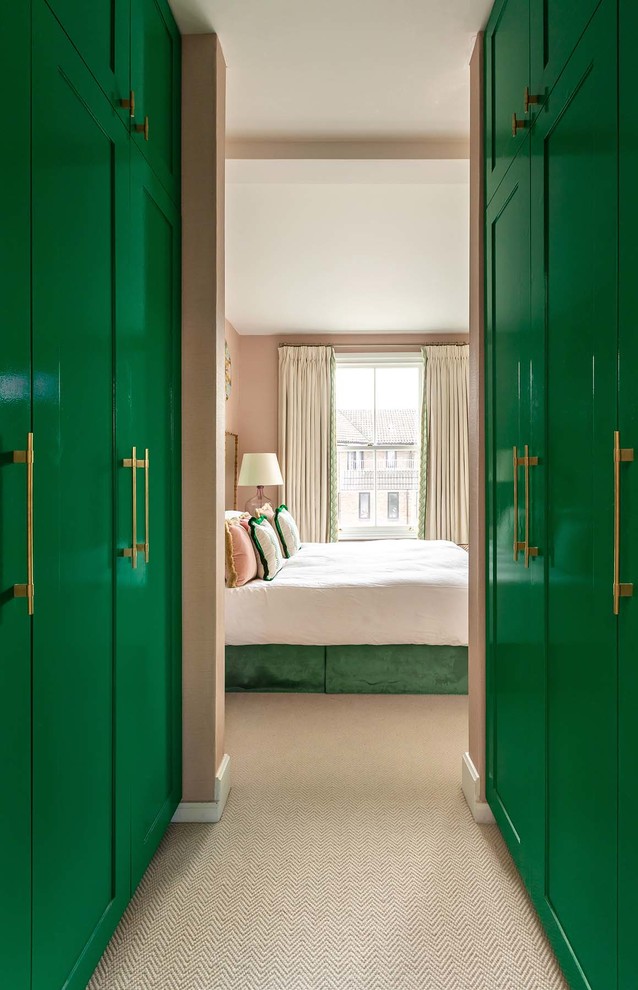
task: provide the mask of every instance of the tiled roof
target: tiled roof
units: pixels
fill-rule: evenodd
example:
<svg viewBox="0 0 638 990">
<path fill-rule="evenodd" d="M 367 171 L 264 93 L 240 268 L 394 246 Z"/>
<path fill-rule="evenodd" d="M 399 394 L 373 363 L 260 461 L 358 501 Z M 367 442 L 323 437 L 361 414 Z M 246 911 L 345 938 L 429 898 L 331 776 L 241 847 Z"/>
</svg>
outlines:
<svg viewBox="0 0 638 990">
<path fill-rule="evenodd" d="M 413 409 L 379 409 L 376 414 L 377 444 L 418 444 L 419 434 L 416 414 Z M 355 410 L 339 409 L 337 413 L 337 443 L 366 445 L 374 443 L 374 418 L 372 410 L 353 409 Z"/>
</svg>

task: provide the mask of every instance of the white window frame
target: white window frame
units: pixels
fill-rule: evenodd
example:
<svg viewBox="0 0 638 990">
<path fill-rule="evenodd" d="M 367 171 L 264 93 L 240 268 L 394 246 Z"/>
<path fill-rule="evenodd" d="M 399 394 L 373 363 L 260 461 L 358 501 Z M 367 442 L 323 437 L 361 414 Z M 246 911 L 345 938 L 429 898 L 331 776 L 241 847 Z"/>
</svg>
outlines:
<svg viewBox="0 0 638 990">
<path fill-rule="evenodd" d="M 423 392 L 423 359 L 420 351 L 384 353 L 337 353 L 335 357 L 337 367 L 365 368 L 384 367 L 413 367 L 419 370 L 419 396 Z M 338 540 L 402 539 L 416 539 L 418 535 L 418 526 L 415 522 L 414 526 L 376 525 L 338 528 Z M 390 444 L 384 444 L 353 445 L 337 446 L 337 452 L 347 450 L 366 449 L 375 451 L 375 471 L 376 469 L 376 451 L 393 450 L 412 450 L 418 463 L 420 456 L 420 437 L 417 437 L 417 443 L 413 446 Z M 374 432 L 376 437 L 376 403 L 374 413 Z M 377 494 L 375 487 L 375 514 L 377 511 L 376 502 Z M 420 477 L 420 472 L 417 468 L 417 476 Z"/>
</svg>

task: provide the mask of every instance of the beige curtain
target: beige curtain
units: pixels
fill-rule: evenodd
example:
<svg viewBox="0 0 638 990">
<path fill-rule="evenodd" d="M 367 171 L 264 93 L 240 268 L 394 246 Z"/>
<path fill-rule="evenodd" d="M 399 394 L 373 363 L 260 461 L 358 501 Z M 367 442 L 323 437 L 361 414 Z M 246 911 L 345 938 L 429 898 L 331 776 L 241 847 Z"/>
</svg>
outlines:
<svg viewBox="0 0 638 990">
<path fill-rule="evenodd" d="M 422 483 L 421 498 L 422 520 L 421 535 L 428 539 L 445 539 L 461 544 L 469 543 L 469 345 L 440 345 L 423 347 L 424 367 L 422 434 Z"/>
<path fill-rule="evenodd" d="M 336 456 L 334 402 L 334 379 L 335 361 L 333 348 L 325 346 L 280 346 L 279 351 L 279 458 L 284 480 L 284 501 L 297 522 L 302 540 L 306 542 L 328 542 L 336 539 L 336 500 L 334 493 L 336 474 Z"/>
</svg>

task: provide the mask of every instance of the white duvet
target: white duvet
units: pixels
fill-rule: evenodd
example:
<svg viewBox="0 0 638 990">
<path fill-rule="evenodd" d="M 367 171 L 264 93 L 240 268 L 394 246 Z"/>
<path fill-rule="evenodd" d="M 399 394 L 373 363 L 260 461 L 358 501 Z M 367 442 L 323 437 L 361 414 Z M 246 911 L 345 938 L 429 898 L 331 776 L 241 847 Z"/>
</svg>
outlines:
<svg viewBox="0 0 638 990">
<path fill-rule="evenodd" d="M 393 644 L 468 645 L 468 554 L 454 543 L 443 541 L 400 540 L 382 540 L 326 544 L 305 544 L 271 582 L 256 580 L 240 588 L 225 590 L 226 641 L 228 645 L 290 644 L 312 645 Z"/>
</svg>

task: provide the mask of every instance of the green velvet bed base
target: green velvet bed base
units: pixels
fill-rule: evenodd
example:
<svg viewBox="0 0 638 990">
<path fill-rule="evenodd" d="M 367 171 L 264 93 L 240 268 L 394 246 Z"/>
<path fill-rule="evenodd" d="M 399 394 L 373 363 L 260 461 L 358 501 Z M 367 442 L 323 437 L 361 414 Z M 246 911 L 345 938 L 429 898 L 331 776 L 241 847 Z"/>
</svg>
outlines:
<svg viewBox="0 0 638 990">
<path fill-rule="evenodd" d="M 468 682 L 468 647 L 417 645 L 369 646 L 365 645 L 323 646 L 269 645 L 255 646 L 226 646 L 226 691 L 232 692 L 348 693 L 411 694 L 466 694 Z"/>
</svg>

